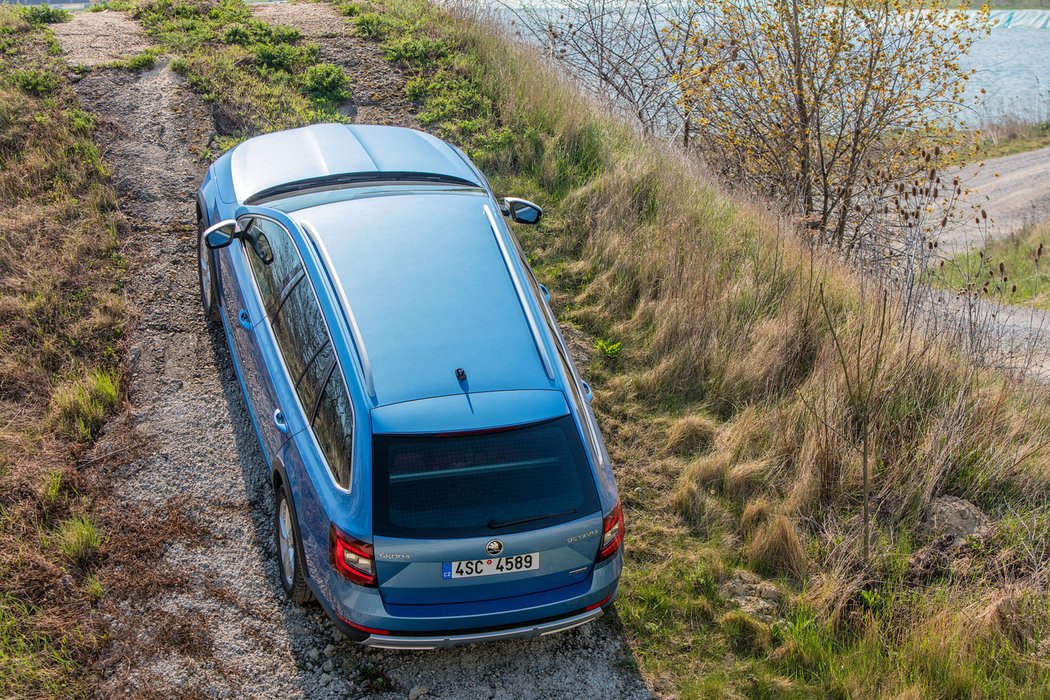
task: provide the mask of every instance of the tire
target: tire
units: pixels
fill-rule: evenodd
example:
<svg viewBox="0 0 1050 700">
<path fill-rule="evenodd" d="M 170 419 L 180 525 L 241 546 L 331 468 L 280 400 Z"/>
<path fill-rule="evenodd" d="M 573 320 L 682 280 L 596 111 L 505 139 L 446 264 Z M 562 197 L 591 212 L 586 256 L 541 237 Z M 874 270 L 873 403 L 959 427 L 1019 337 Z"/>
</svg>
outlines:
<svg viewBox="0 0 1050 700">
<path fill-rule="evenodd" d="M 287 487 L 282 483 L 276 489 L 274 527 L 279 579 L 282 588 L 287 598 L 297 603 L 305 603 L 313 600 L 313 594 L 306 581 L 302 548 L 297 526 L 294 509 L 288 494 Z"/>
<path fill-rule="evenodd" d="M 203 233 L 208 227 L 199 210 L 197 214 L 198 232 L 197 245 L 198 273 L 202 305 L 206 322 L 210 325 L 214 324 L 219 320 L 218 309 L 218 287 L 215 272 L 215 253 L 204 244 Z"/>
</svg>

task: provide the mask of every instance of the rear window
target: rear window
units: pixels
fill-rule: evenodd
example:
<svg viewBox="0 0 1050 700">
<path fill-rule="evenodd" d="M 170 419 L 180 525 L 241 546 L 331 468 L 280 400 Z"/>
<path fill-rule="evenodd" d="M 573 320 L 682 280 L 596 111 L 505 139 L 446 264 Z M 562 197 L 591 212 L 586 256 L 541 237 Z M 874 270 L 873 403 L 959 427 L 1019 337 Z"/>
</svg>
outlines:
<svg viewBox="0 0 1050 700">
<path fill-rule="evenodd" d="M 424 436 L 376 435 L 374 446 L 374 532 L 383 536 L 430 539 L 498 535 L 546 527 L 591 514 L 600 508 L 593 477 L 573 418 L 565 417 L 500 432 Z"/>
</svg>

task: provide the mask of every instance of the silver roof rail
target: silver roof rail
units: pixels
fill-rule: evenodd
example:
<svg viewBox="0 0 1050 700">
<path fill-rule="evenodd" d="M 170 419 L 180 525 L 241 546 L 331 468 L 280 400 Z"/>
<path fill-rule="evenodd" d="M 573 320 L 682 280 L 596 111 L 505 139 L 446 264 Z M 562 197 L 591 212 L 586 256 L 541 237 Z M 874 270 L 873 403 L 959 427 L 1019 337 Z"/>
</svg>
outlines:
<svg viewBox="0 0 1050 700">
<path fill-rule="evenodd" d="M 538 324 L 526 299 L 524 288 L 515 267 L 505 242 L 500 234 L 499 227 L 490 207 L 486 204 L 483 209 L 489 221 L 491 229 L 499 247 L 515 288 L 521 305 L 534 339 L 541 361 L 550 380 L 554 380 L 555 376 L 552 364 L 541 337 Z"/>
<path fill-rule="evenodd" d="M 376 396 L 371 363 L 359 327 L 342 285 L 338 277 L 334 272 L 333 264 L 326 248 L 317 233 L 316 229 L 307 221 L 300 219 L 298 221 L 310 236 L 317 250 L 321 253 L 326 269 L 326 273 L 336 290 L 356 348 L 364 377 L 367 393 L 374 400 Z"/>
</svg>

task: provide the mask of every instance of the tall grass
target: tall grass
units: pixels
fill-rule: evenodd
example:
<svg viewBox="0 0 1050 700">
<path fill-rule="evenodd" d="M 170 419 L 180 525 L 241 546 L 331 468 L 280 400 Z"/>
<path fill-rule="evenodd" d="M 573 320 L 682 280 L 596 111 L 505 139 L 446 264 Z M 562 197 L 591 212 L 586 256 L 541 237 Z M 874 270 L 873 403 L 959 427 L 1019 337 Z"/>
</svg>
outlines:
<svg viewBox="0 0 1050 700">
<path fill-rule="evenodd" d="M 924 543 L 923 519 L 930 500 L 948 493 L 976 502 L 997 524 L 966 546 L 981 549 L 1011 510 L 1038 507 L 1050 482 L 1046 450 L 1050 416 L 1046 391 L 980 368 L 922 327 L 906 329 L 874 280 L 862 281 L 820 251 L 809 248 L 760 204 L 727 195 L 702 169 L 656 143 L 639 138 L 562 83 L 540 59 L 468 15 L 442 12 L 419 0 L 339 3 L 361 34 L 383 42 L 388 56 L 412 76 L 408 90 L 428 128 L 463 145 L 502 191 L 536 198 L 549 208 L 545 224 L 521 235 L 537 272 L 554 291 L 561 321 L 592 338 L 620 341 L 615 364 L 600 356 L 588 367 L 597 409 L 615 459 L 632 531 L 620 608 L 643 669 L 657 684 L 682 693 L 827 693 L 835 696 L 1037 694 L 1050 678 L 1035 651 L 1050 630 L 1044 589 L 1036 587 L 1032 567 L 998 572 L 995 557 L 1017 554 L 1010 546 L 978 556 L 966 548 L 945 553 L 948 564 L 931 573 L 919 564 L 935 554 Z M 738 566 L 750 566 L 775 579 L 788 596 L 788 617 L 769 631 L 735 613 L 718 617 L 704 612 L 733 606 L 682 584 L 698 575 L 716 587 Z M 979 625 L 976 611 L 1016 588 L 1042 603 L 1012 641 Z M 872 533 L 868 560 L 860 543 L 863 445 L 870 445 Z M 850 391 L 850 381 L 869 376 L 870 392 Z M 708 681 L 698 681 L 713 666 L 721 670 Z"/>
<path fill-rule="evenodd" d="M 121 289 L 125 263 L 118 242 L 125 225 L 93 137 L 94 117 L 80 109 L 65 77 L 68 71 L 45 24 L 66 19 L 68 13 L 44 7 L 24 9 L 0 4 L 0 216 L 0 697 L 73 697 L 82 691 L 76 679 L 77 664 L 92 647 L 91 601 L 81 584 L 91 572 L 100 543 L 89 513 L 95 502 L 81 497 L 83 491 L 97 493 L 97 484 L 74 466 L 117 402 L 120 347 L 127 313 Z"/>
</svg>

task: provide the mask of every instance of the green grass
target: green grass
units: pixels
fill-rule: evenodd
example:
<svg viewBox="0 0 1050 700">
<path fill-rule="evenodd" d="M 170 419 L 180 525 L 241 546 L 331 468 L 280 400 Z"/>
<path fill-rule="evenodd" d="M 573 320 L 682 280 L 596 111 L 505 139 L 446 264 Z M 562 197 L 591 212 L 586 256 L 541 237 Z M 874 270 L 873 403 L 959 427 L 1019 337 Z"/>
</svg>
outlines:
<svg viewBox="0 0 1050 700">
<path fill-rule="evenodd" d="M 253 18 L 249 6 L 238 0 L 223 0 L 212 4 L 167 0 L 157 0 L 133 5 L 131 12 L 163 51 L 175 55 L 172 68 L 187 77 L 191 85 L 209 101 L 216 104 L 234 142 L 245 135 L 282 129 L 306 123 L 345 120 L 338 107 L 350 97 L 347 78 L 341 68 L 320 61 L 316 45 L 303 41 L 299 32 L 293 28 L 267 24 Z"/>
<path fill-rule="evenodd" d="M 1032 123 L 1012 121 L 1007 124 L 987 127 L 980 136 L 980 146 L 977 152 L 977 156 L 983 159 L 995 158 L 1043 148 L 1050 147 L 1050 123 Z"/>
<path fill-rule="evenodd" d="M 60 432 L 71 439 L 78 441 L 89 441 L 96 436 L 105 419 L 117 405 L 120 397 L 119 379 L 114 372 L 105 370 L 95 370 L 83 377 L 57 390 L 53 397 L 54 409 Z"/>
<path fill-rule="evenodd" d="M 981 289 L 988 296 L 1013 304 L 1021 304 L 1050 311 L 1050 226 L 1043 225 L 1025 229 L 1004 239 L 993 242 L 983 250 L 962 254 L 947 262 L 935 277 L 936 283 L 943 288 L 956 291 Z"/>
<path fill-rule="evenodd" d="M 51 536 L 51 543 L 71 562 L 78 565 L 90 563 L 97 555 L 102 543 L 102 538 L 93 520 L 85 516 L 74 516 L 61 522 Z"/>
</svg>

